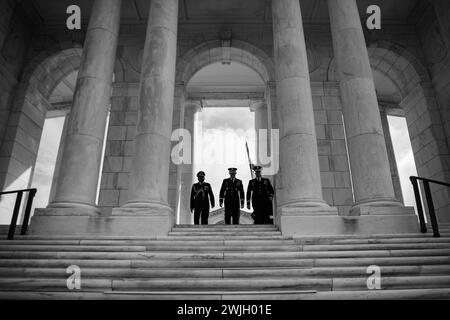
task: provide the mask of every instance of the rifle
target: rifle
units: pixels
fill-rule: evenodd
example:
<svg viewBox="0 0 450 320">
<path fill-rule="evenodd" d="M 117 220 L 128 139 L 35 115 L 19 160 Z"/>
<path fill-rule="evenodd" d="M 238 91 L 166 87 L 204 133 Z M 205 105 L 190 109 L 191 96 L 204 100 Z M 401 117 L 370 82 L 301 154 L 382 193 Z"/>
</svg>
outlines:
<svg viewBox="0 0 450 320">
<path fill-rule="evenodd" d="M 246 150 L 248 158 L 249 166 L 251 174 L 251 178 L 253 179 L 254 178 L 253 173 L 253 164 L 251 162 L 249 151 L 247 140 L 246 139 L 245 144 Z"/>
</svg>

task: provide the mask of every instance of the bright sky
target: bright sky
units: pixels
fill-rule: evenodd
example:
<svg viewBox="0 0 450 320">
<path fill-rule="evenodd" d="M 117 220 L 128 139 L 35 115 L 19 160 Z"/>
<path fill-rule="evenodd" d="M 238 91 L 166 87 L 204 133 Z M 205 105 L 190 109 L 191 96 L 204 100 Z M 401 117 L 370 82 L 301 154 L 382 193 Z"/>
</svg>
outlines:
<svg viewBox="0 0 450 320">
<path fill-rule="evenodd" d="M 46 119 L 44 126 L 40 145 L 33 177 L 32 187 L 38 190 L 33 204 L 35 208 L 45 208 L 48 204 L 53 175 L 61 137 L 64 123 L 65 117 L 58 117 L 56 118 Z"/>
<path fill-rule="evenodd" d="M 415 206 L 414 193 L 409 178 L 411 176 L 417 176 L 417 172 L 414 160 L 414 158 L 407 128 L 406 119 L 401 117 L 388 116 L 388 119 L 395 156 L 399 173 L 401 186 L 405 205 L 408 206 Z"/>
</svg>

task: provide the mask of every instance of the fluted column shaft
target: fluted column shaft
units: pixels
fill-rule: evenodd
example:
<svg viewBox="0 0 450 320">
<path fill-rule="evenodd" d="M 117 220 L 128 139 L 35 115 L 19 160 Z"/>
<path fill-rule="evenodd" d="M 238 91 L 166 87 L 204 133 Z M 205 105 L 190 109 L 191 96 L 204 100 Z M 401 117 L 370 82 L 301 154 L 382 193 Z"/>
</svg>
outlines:
<svg viewBox="0 0 450 320">
<path fill-rule="evenodd" d="M 129 195 L 126 207 L 148 207 L 169 209 L 168 202 L 168 193 L 169 171 L 173 105 L 174 99 L 174 90 L 178 13 L 178 0 L 151 0 L 141 74 L 136 135 L 136 152 L 130 175 Z"/>
<path fill-rule="evenodd" d="M 335 60 L 339 79 L 348 146 L 348 150 L 354 187 L 355 199 L 354 209 L 364 206 L 382 206 L 401 205 L 395 198 L 380 115 L 372 73 L 356 0 L 328 0 Z"/>
<path fill-rule="evenodd" d="M 193 174 L 193 163 L 186 164 L 181 164 L 181 176 L 180 209 L 180 224 L 189 224 L 193 223 L 193 215 L 190 211 L 190 198 L 191 188 L 194 181 Z M 191 140 L 190 142 L 192 147 L 191 152 L 191 159 L 194 159 L 193 149 L 194 143 L 194 123 L 196 114 L 200 108 L 200 104 L 197 102 L 189 101 L 185 103 L 184 122 L 184 128 L 189 132 L 191 136 Z M 206 179 L 208 178 L 206 175 Z"/>
<path fill-rule="evenodd" d="M 95 203 L 104 137 L 110 100 L 121 13 L 121 0 L 95 0 L 93 5 L 85 42 L 69 120 L 65 145 L 62 156 L 60 172 L 55 190 L 55 197 L 48 207 L 77 207 L 96 210 Z"/>
<path fill-rule="evenodd" d="M 281 192 L 278 202 L 278 206 L 296 206 L 313 207 L 328 206 L 323 202 L 314 117 L 306 48 L 299 0 L 272 0 L 272 6 L 277 96 L 278 102 L 280 129 L 280 148 Z"/>
<path fill-rule="evenodd" d="M 262 160 L 265 160 L 265 158 L 262 159 L 260 155 L 261 152 L 267 152 L 262 156 L 267 158 L 267 154 L 269 150 L 269 135 L 270 133 L 268 129 L 268 111 L 267 104 L 262 101 L 253 101 L 250 106 L 251 112 L 254 112 L 255 136 L 255 149 L 256 153 L 255 164 L 263 165 Z M 266 130 L 266 137 L 262 134 L 261 130 Z"/>
</svg>

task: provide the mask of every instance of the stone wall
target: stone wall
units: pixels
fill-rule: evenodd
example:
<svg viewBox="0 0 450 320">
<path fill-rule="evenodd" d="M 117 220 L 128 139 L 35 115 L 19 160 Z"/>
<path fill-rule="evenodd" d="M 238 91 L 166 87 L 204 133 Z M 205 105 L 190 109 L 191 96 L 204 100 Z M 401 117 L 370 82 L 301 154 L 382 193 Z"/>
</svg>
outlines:
<svg viewBox="0 0 450 320">
<path fill-rule="evenodd" d="M 338 83 L 323 82 L 325 83 L 313 83 L 312 87 L 313 97 L 313 102 L 316 125 L 316 131 L 318 142 L 319 159 L 321 172 L 322 188 L 325 201 L 329 204 L 338 208 L 340 215 L 346 215 L 353 201 L 345 138 L 345 132 L 343 124 L 342 109 Z"/>
</svg>

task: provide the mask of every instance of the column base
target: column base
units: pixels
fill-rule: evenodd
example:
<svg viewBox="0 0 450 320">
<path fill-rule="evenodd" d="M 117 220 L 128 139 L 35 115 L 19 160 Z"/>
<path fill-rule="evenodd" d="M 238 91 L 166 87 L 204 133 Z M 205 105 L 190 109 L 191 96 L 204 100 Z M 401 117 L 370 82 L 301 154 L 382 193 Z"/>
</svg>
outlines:
<svg viewBox="0 0 450 320">
<path fill-rule="evenodd" d="M 49 207 L 43 208 L 36 209 L 31 219 L 28 234 L 33 235 L 55 236 L 68 235 L 88 235 L 93 224 L 92 221 L 97 221 L 101 218 L 97 210 L 94 210 L 88 207 L 79 208 L 71 207 Z"/>
<path fill-rule="evenodd" d="M 81 209 L 75 210 L 72 208 L 47 208 L 43 209 L 36 209 L 30 224 L 29 235 L 59 236 L 132 236 L 143 237 L 166 236 L 172 228 L 174 224 L 174 219 L 172 211 L 169 207 L 165 211 L 161 208 L 156 209 L 148 208 L 114 208 L 111 216 L 92 215 Z"/>
<path fill-rule="evenodd" d="M 364 214 L 369 214 L 369 212 L 378 212 L 378 214 L 382 214 L 382 212 L 385 212 L 387 208 L 391 208 L 389 212 L 396 213 L 396 208 L 400 210 L 400 213 L 405 208 L 402 203 L 395 199 L 388 198 L 379 199 L 373 200 L 373 199 L 365 201 L 356 202 L 350 210 L 349 215 L 352 216 L 356 216 Z"/>
<path fill-rule="evenodd" d="M 80 214 L 97 215 L 101 214 L 101 211 L 97 206 L 84 203 L 74 202 L 52 202 L 54 203 L 50 203 L 46 209 L 50 210 L 54 209 L 56 210 L 50 211 L 46 211 L 49 215 L 51 211 L 54 215 L 57 212 L 64 212 L 64 214 L 71 214 L 71 212 L 77 212 L 75 213 Z"/>
<path fill-rule="evenodd" d="M 328 211 L 321 208 L 280 208 L 279 226 L 283 235 L 306 236 L 328 236 L 358 234 L 385 234 L 408 233 L 416 233 L 420 232 L 418 220 L 412 207 L 380 207 L 366 211 L 362 207 L 359 215 L 345 216 L 339 216 L 336 209 Z"/>
</svg>

